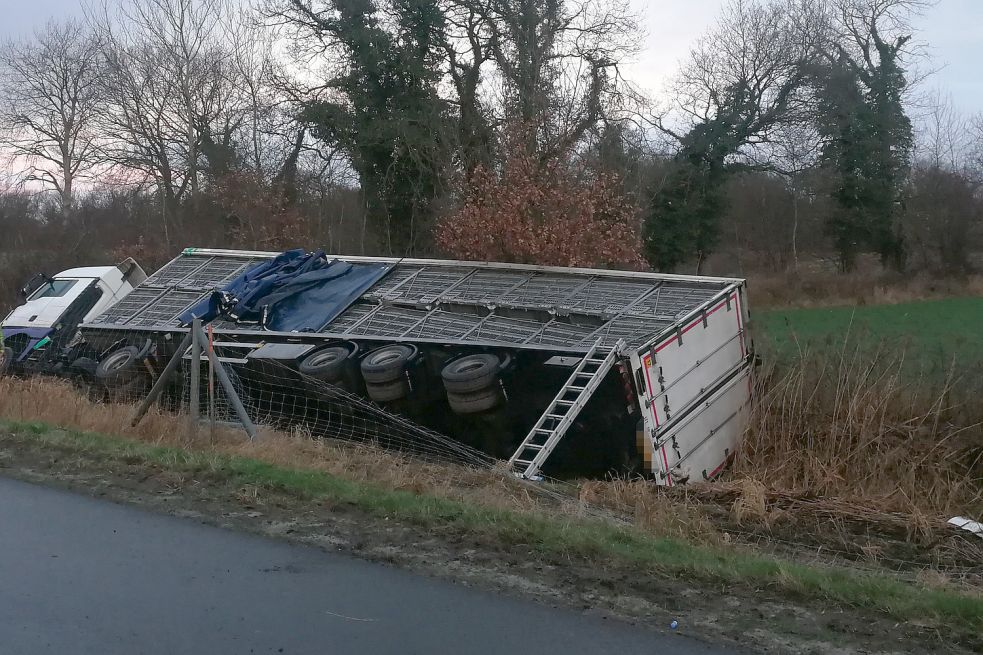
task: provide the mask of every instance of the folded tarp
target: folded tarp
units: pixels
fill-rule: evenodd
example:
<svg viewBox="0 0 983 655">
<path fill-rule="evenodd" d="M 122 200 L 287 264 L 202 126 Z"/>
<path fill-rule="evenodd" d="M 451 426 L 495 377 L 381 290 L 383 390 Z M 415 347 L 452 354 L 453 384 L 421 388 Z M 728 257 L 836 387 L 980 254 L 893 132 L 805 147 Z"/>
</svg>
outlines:
<svg viewBox="0 0 983 655">
<path fill-rule="evenodd" d="M 181 315 L 178 319 L 187 326 L 195 317 L 207 322 L 220 318 L 246 324 L 258 324 L 268 330 L 283 332 L 319 332 L 389 271 L 390 266 L 383 264 L 355 264 L 336 259 L 328 260 L 323 251 L 308 253 L 300 249 L 285 252 L 270 261 L 257 264 Z"/>
</svg>

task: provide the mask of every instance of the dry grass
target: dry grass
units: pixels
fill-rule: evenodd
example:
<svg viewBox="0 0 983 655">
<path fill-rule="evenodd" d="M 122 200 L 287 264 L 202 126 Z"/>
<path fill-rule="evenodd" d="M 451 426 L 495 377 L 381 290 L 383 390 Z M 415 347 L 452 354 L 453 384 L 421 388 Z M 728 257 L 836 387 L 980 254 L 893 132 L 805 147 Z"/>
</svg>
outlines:
<svg viewBox="0 0 983 655">
<path fill-rule="evenodd" d="M 239 431 L 219 427 L 213 432 L 206 428 L 194 430 L 184 417 L 152 410 L 137 427 L 129 425 L 136 405 L 92 402 L 69 383 L 59 380 L 38 378 L 24 379 L 0 378 L 0 417 L 18 421 L 37 421 L 82 431 L 123 436 L 154 445 L 187 448 L 199 451 L 246 457 L 290 469 L 319 471 L 351 481 L 376 483 L 392 489 L 403 490 L 504 508 L 531 508 L 541 501 L 500 471 L 423 462 L 367 445 L 358 445 L 326 439 L 317 439 L 301 432 L 289 434 L 262 428 L 258 439 L 250 441 Z"/>
<path fill-rule="evenodd" d="M 910 515 L 947 516 L 965 513 L 976 516 L 983 514 L 983 408 L 979 404 L 980 380 L 971 379 L 915 377 L 904 364 L 904 353 L 881 350 L 869 351 L 858 345 L 845 344 L 837 351 L 802 352 L 791 363 L 758 375 L 757 399 L 743 447 L 730 474 L 755 480 L 769 490 L 807 496 L 849 500 L 860 509 L 873 508 L 887 512 L 904 512 Z"/>
<path fill-rule="evenodd" d="M 691 540 L 717 544 L 734 538 L 747 544 L 785 544 L 799 551 L 835 551 L 841 556 L 895 568 L 937 567 L 962 571 L 978 580 L 978 563 L 983 547 L 976 539 L 959 536 L 945 521 L 953 515 L 983 516 L 983 408 L 977 400 L 983 393 L 983 381 L 970 377 L 913 377 L 901 351 L 848 342 L 838 348 L 802 353 L 781 366 L 758 372 L 755 403 L 741 451 L 722 481 L 670 489 L 659 488 L 646 481 L 598 481 L 581 483 L 581 499 L 632 518 L 636 524 L 685 536 Z"/>
<path fill-rule="evenodd" d="M 865 305 L 897 304 L 905 302 L 953 297 L 983 296 L 983 276 L 941 277 L 924 274 L 900 274 L 878 270 L 865 269 L 856 273 L 844 274 L 820 270 L 795 273 L 776 273 L 748 274 L 748 284 L 754 298 L 754 307 L 759 310 L 773 308 L 794 307 L 860 306 Z"/>
<path fill-rule="evenodd" d="M 534 510 L 548 507 L 551 514 L 575 516 L 608 511 L 635 524 L 649 534 L 691 539 L 704 543 L 721 543 L 721 533 L 698 507 L 658 493 L 647 480 L 591 480 L 556 488 L 521 484 L 505 471 L 504 462 L 499 468 L 479 469 L 447 464 L 428 463 L 368 445 L 312 437 L 300 430 L 290 434 L 263 428 L 255 441 L 248 440 L 237 430 L 218 428 L 213 434 L 207 429 L 192 430 L 188 419 L 174 414 L 152 410 L 136 428 L 129 424 L 136 405 L 95 403 L 66 381 L 39 378 L 23 379 L 0 378 L 0 417 L 18 421 L 39 421 L 82 431 L 123 436 L 154 445 L 172 446 L 250 458 L 285 468 L 320 471 L 353 482 L 378 484 L 387 488 L 437 496 L 502 509 Z"/>
<path fill-rule="evenodd" d="M 722 544 L 727 540 L 721 525 L 713 521 L 701 502 L 693 502 L 684 494 L 667 495 L 662 488 L 655 487 L 649 480 L 637 478 L 633 479 L 592 480 L 579 481 L 577 498 L 586 506 L 604 509 L 629 519 L 632 524 L 649 532 L 706 544 Z"/>
</svg>

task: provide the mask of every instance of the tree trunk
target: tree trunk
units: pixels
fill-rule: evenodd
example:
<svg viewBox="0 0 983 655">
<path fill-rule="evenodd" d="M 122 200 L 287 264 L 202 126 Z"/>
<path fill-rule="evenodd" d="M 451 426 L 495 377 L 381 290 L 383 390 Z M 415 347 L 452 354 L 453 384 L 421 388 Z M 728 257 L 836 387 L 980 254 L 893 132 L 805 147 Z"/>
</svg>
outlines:
<svg viewBox="0 0 983 655">
<path fill-rule="evenodd" d="M 794 184 L 792 188 L 793 224 L 791 244 L 792 248 L 792 268 L 794 272 L 798 272 L 799 266 L 799 261 L 797 247 L 797 234 L 799 221 L 798 202 L 798 190 Z"/>
</svg>

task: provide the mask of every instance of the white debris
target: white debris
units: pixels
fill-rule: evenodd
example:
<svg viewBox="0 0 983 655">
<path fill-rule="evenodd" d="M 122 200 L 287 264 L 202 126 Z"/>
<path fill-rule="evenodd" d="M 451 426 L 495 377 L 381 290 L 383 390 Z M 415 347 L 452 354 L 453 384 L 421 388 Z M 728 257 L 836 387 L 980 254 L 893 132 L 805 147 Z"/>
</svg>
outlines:
<svg viewBox="0 0 983 655">
<path fill-rule="evenodd" d="M 983 523 L 978 522 L 965 517 L 960 517 L 956 516 L 948 520 L 948 523 L 962 529 L 973 533 L 982 538 L 983 538 Z"/>
</svg>

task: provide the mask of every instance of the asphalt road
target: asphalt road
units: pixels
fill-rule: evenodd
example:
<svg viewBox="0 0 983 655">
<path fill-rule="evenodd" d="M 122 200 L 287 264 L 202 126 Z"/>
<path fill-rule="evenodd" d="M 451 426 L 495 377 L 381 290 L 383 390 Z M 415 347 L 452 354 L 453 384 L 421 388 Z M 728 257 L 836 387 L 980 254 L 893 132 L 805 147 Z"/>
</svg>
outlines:
<svg viewBox="0 0 983 655">
<path fill-rule="evenodd" d="M 206 526 L 191 520 L 158 515 L 96 499 L 0 478 L 0 651 L 6 655 L 50 653 L 80 655 L 299 653 L 335 654 L 352 653 L 436 654 L 445 653 L 589 653 L 703 655 L 729 652 L 673 635 L 483 592 L 337 554 Z"/>
</svg>

